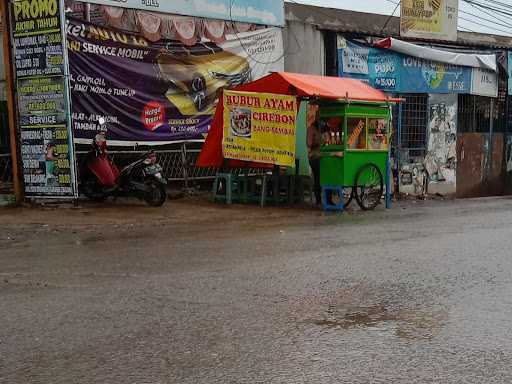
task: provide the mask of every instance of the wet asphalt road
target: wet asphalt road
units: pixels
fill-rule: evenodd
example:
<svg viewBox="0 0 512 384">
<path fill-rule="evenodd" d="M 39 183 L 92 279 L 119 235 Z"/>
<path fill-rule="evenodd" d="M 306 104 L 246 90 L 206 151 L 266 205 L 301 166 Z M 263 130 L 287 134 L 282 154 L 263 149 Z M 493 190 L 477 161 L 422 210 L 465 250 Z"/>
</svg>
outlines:
<svg viewBox="0 0 512 384">
<path fill-rule="evenodd" d="M 174 202 L 162 212 L 137 206 L 110 209 L 100 213 L 97 209 L 9 212 L 0 223 L 0 383 L 195 383 L 512 383 L 512 199 L 495 199 L 402 204 L 392 211 L 325 216 L 315 211 L 248 207 L 225 208 L 204 204 L 196 207 L 190 202 Z M 107 224 L 100 224 L 104 213 L 109 219 Z"/>
</svg>

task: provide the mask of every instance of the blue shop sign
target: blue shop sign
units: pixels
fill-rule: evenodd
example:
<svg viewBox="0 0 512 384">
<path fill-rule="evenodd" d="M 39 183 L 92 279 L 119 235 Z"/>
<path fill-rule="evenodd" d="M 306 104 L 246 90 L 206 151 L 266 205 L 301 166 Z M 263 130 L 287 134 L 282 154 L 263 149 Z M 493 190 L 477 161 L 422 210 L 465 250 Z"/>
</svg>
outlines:
<svg viewBox="0 0 512 384">
<path fill-rule="evenodd" d="M 338 53 L 339 59 L 340 77 L 347 77 L 359 79 L 368 83 L 375 88 L 392 92 L 396 91 L 400 88 L 398 70 L 400 63 L 398 55 L 390 51 L 385 51 L 379 52 L 380 50 L 355 44 L 347 41 L 346 48 L 340 49 Z"/>
<path fill-rule="evenodd" d="M 470 93 L 471 87 L 471 68 L 424 60 L 414 57 L 401 55 L 400 75 L 402 88 L 401 92 L 420 93 Z"/>
<path fill-rule="evenodd" d="M 375 88 L 390 92 L 411 93 L 469 93 L 471 88 L 471 68 L 440 63 L 400 54 L 393 51 L 362 46 L 348 41 L 346 46 L 339 50 L 339 77 L 345 77 L 356 78 L 367 82 Z"/>
</svg>

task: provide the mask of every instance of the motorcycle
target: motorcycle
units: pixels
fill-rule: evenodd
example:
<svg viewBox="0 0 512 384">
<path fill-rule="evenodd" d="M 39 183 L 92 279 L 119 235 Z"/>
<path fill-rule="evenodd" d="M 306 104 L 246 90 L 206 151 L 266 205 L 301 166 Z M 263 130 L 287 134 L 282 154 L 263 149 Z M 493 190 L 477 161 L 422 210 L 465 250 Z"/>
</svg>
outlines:
<svg viewBox="0 0 512 384">
<path fill-rule="evenodd" d="M 103 201 L 112 196 L 133 196 L 144 201 L 149 205 L 157 207 L 163 205 L 167 198 L 166 186 L 167 182 L 162 175 L 162 168 L 157 162 L 156 154 L 152 151 L 148 151 L 133 162 L 122 168 L 118 168 L 108 153 L 107 147 L 105 118 L 99 118 L 100 132 L 95 136 L 90 150 L 86 156 L 81 168 L 81 188 L 84 195 L 93 201 Z"/>
</svg>

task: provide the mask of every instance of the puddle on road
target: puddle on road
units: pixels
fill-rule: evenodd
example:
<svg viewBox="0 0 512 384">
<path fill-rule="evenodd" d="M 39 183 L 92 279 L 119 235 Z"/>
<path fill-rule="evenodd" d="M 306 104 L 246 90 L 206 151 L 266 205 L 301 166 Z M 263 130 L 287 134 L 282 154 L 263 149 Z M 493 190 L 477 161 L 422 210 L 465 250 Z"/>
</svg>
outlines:
<svg viewBox="0 0 512 384">
<path fill-rule="evenodd" d="M 447 312 L 441 308 L 434 308 L 423 306 L 412 309 L 403 307 L 399 303 L 391 304 L 379 302 L 375 304 L 363 305 L 357 305 L 353 303 L 368 303 L 368 297 L 364 298 L 358 295 L 342 294 L 338 291 L 337 294 L 322 298 L 314 297 L 303 298 L 293 310 L 293 317 L 300 323 L 312 324 L 330 331 L 340 331 L 365 330 L 390 334 L 402 339 L 415 340 L 430 340 L 440 333 L 447 319 Z"/>
<path fill-rule="evenodd" d="M 340 307 L 329 305 L 323 316 L 306 321 L 315 325 L 332 329 L 350 330 L 353 329 L 365 329 L 389 333 L 390 332 L 399 338 L 408 339 L 423 339 L 430 340 L 440 332 L 445 316 L 442 312 L 436 313 L 431 313 L 420 310 L 389 310 L 382 304 L 365 307 L 350 307 L 342 306 Z"/>
<path fill-rule="evenodd" d="M 387 311 L 385 307 L 381 305 L 371 306 L 373 307 L 347 308 L 339 308 L 333 305 L 329 305 L 326 313 L 327 317 L 320 319 L 314 319 L 310 322 L 317 325 L 332 327 L 340 327 L 346 329 L 357 326 L 364 326 L 369 327 L 377 325 L 380 322 L 394 320 Z"/>
</svg>

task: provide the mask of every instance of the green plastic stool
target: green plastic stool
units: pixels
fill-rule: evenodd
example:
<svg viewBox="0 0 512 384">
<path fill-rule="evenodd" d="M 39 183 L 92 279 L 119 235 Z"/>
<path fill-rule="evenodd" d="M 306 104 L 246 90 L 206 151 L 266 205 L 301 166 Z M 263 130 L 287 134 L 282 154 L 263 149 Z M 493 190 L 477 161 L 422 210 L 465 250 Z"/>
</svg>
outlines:
<svg viewBox="0 0 512 384">
<path fill-rule="evenodd" d="M 231 173 L 217 173 L 214 183 L 213 188 L 213 200 L 216 201 L 218 200 L 227 202 L 225 204 L 232 204 L 233 200 L 233 182 L 234 178 Z M 218 193 L 223 190 L 222 183 L 224 183 L 225 188 L 225 193 Z"/>
</svg>

